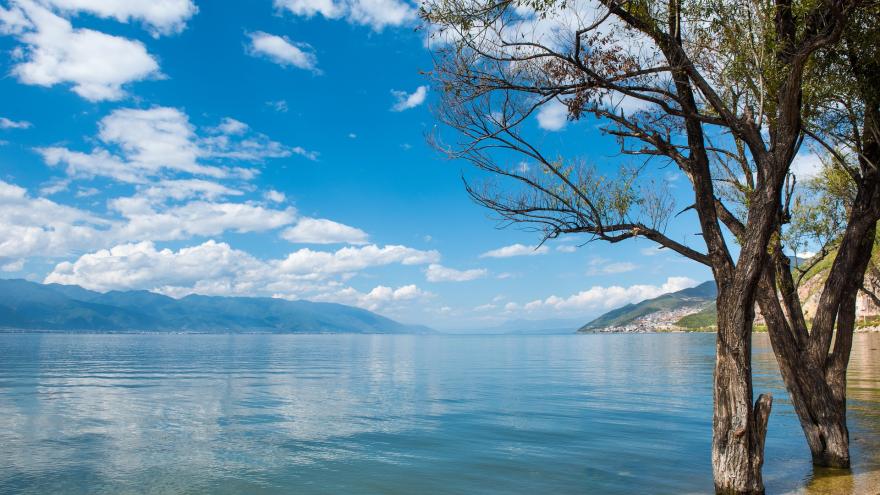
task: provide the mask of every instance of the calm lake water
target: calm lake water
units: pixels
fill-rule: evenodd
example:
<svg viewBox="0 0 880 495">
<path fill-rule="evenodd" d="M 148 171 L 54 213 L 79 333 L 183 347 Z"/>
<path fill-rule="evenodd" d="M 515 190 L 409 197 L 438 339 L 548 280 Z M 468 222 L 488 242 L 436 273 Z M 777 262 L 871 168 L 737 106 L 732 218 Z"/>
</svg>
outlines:
<svg viewBox="0 0 880 495">
<path fill-rule="evenodd" d="M 96 335 L 0 334 L 0 494 L 493 494 L 706 493 L 712 490 L 710 461 L 711 389 L 714 334 L 523 336 L 196 335 Z M 781 383 L 766 336 L 755 337 L 756 392 L 771 391 L 776 398 L 769 428 L 765 477 L 768 493 L 878 493 L 880 487 L 880 335 L 876 334 L 857 335 L 850 368 L 849 413 L 855 475 L 813 472 L 804 440 Z"/>
</svg>

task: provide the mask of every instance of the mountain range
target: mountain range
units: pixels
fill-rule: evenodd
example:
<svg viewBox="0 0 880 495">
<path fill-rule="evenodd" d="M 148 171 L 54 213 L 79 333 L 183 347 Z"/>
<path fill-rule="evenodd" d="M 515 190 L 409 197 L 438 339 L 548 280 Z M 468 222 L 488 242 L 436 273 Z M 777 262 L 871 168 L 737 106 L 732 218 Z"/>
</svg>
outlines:
<svg viewBox="0 0 880 495">
<path fill-rule="evenodd" d="M 114 291 L 103 293 L 88 290 L 75 285 L 41 284 L 19 279 L 1 279 L 0 284 L 0 330 L 119 332 L 230 332 L 316 333 L 433 333 L 428 327 L 404 324 L 363 309 L 339 304 L 254 297 L 226 297 L 191 295 L 178 299 L 147 291 Z"/>
</svg>

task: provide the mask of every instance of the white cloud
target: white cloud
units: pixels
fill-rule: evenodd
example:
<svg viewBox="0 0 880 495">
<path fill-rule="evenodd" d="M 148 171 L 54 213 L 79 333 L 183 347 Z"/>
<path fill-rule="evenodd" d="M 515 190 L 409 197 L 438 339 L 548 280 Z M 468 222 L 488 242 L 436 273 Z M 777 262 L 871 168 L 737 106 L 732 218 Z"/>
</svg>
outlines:
<svg viewBox="0 0 880 495">
<path fill-rule="evenodd" d="M 302 218 L 296 225 L 285 230 L 281 233 L 281 237 L 290 242 L 295 243 L 328 244 L 338 243 L 359 244 L 366 244 L 368 240 L 367 233 L 359 229 L 326 219 Z"/>
<path fill-rule="evenodd" d="M 74 151 L 61 147 L 47 147 L 35 149 L 42 156 L 45 163 L 50 166 L 66 165 L 66 175 L 79 178 L 101 176 L 110 177 L 118 181 L 132 183 L 145 182 L 140 171 L 125 166 L 125 162 L 112 155 L 105 150 L 97 149 L 90 153 L 85 153 Z"/>
<path fill-rule="evenodd" d="M 201 166 L 196 162 L 200 151 L 194 139 L 195 135 L 194 129 L 186 115 L 178 109 L 166 107 L 154 107 L 146 110 L 136 109 L 118 109 L 102 119 L 99 125 L 99 139 L 105 143 L 118 146 L 130 164 L 153 173 L 165 168 L 188 173 L 218 176 L 223 174 L 215 169 Z"/>
<path fill-rule="evenodd" d="M 354 288 L 348 287 L 332 292 L 317 295 L 311 299 L 317 301 L 335 302 L 358 306 L 372 311 L 376 311 L 395 303 L 422 299 L 432 295 L 412 284 L 394 288 L 380 285 L 365 293 L 358 291 Z"/>
<path fill-rule="evenodd" d="M 419 106 L 425 101 L 427 94 L 428 87 L 423 85 L 418 87 L 413 93 L 409 94 L 404 91 L 391 90 L 391 94 L 395 97 L 396 102 L 392 107 L 392 111 L 399 112 Z"/>
<path fill-rule="evenodd" d="M 538 247 L 534 246 L 529 246 L 517 243 L 512 245 L 488 251 L 480 255 L 481 258 L 489 257 L 494 258 L 504 258 L 518 256 L 530 256 L 546 254 L 549 250 L 546 245 Z"/>
<path fill-rule="evenodd" d="M 698 285 L 696 281 L 686 277 L 670 277 L 661 285 L 657 286 L 653 285 L 611 286 L 607 287 L 595 286 L 589 289 L 567 297 L 561 297 L 554 295 L 527 303 L 522 307 L 527 311 L 549 310 L 559 312 L 583 312 L 612 309 L 628 303 L 634 303 L 659 296 L 666 293 L 677 291 Z M 514 310 L 519 308 L 514 306 Z"/>
<path fill-rule="evenodd" d="M 566 106 L 557 100 L 551 100 L 540 107 L 536 117 L 540 128 L 549 131 L 560 131 L 568 124 L 568 110 Z"/>
<path fill-rule="evenodd" d="M 16 272 L 21 271 L 24 267 L 25 259 L 18 259 L 20 260 L 13 261 L 2 265 L 0 268 L 3 272 Z"/>
<path fill-rule="evenodd" d="M 794 174 L 798 181 L 802 183 L 809 179 L 816 177 L 820 172 L 823 166 L 822 159 L 820 156 L 814 153 L 799 153 L 793 160 L 789 171 Z"/>
<path fill-rule="evenodd" d="M 575 246 L 567 245 L 560 245 L 556 247 L 556 250 L 563 253 L 573 253 L 577 251 L 577 249 Z"/>
<path fill-rule="evenodd" d="M 414 21 L 416 17 L 417 11 L 409 4 L 403 1 L 393 0 L 356 0 L 348 3 L 349 7 L 349 12 L 348 17 L 353 23 L 372 26 L 375 30 L 380 30 L 387 26 L 399 26 Z"/>
<path fill-rule="evenodd" d="M 112 18 L 120 22 L 138 21 L 146 24 L 154 35 L 179 33 L 185 28 L 187 20 L 193 16 L 198 10 L 191 0 L 43 0 L 43 2 L 67 13 L 86 12 L 104 18 Z"/>
<path fill-rule="evenodd" d="M 145 242 L 125 244 L 83 255 L 74 262 L 61 262 L 45 279 L 45 283 L 57 283 L 80 286 L 99 291 L 137 289 L 159 290 L 164 287 L 193 287 L 201 281 L 221 279 L 231 281 L 237 277 L 248 276 L 248 270 L 259 270 L 261 263 L 246 253 L 232 249 L 228 244 L 208 241 L 198 246 L 183 248 L 176 252 L 169 249 L 157 250 L 152 242 Z"/>
<path fill-rule="evenodd" d="M 162 202 L 169 199 L 179 201 L 197 197 L 202 199 L 211 200 L 231 196 L 242 196 L 243 192 L 226 186 L 219 183 L 200 179 L 162 179 L 138 190 L 138 196 L 146 198 L 153 202 Z"/>
<path fill-rule="evenodd" d="M 612 262 L 600 257 L 590 260 L 587 275 L 604 275 L 624 273 L 632 271 L 636 269 L 638 266 L 631 262 Z"/>
<path fill-rule="evenodd" d="M 330 19 L 335 19 L 344 15 L 344 7 L 341 1 L 338 5 L 334 0 L 275 0 L 275 4 L 276 8 L 283 8 L 298 16 L 311 17 L 318 14 Z"/>
<path fill-rule="evenodd" d="M 47 199 L 30 197 L 24 188 L 0 180 L 0 209 L 3 213 L 0 217 L 0 261 L 37 256 L 62 256 L 78 250 L 87 249 L 100 244 L 107 236 L 109 223 L 98 218 L 87 212 L 59 204 Z"/>
<path fill-rule="evenodd" d="M 250 41 L 248 48 L 248 53 L 254 56 L 262 56 L 277 64 L 284 66 L 291 66 L 315 72 L 319 72 L 317 68 L 317 59 L 309 44 L 293 42 L 284 37 L 262 32 L 249 33 Z"/>
<path fill-rule="evenodd" d="M 417 17 L 417 11 L 415 7 L 406 1 L 396 0 L 275 0 L 275 7 L 289 11 L 296 16 L 311 17 L 319 14 L 328 19 L 344 19 L 353 24 L 371 26 L 375 31 L 380 31 L 388 26 L 400 26 L 414 22 Z"/>
<path fill-rule="evenodd" d="M 75 194 L 75 197 L 80 198 L 92 197 L 99 194 L 101 191 L 96 188 L 84 188 L 80 187 Z"/>
<path fill-rule="evenodd" d="M 640 249 L 640 253 L 644 256 L 653 256 L 658 255 L 663 253 L 663 251 L 660 247 L 654 246 L 650 247 L 648 247 Z"/>
<path fill-rule="evenodd" d="M 489 272 L 485 269 L 480 269 L 458 270 L 450 268 L 437 264 L 430 264 L 425 271 L 427 281 L 432 282 L 458 282 L 469 281 L 485 277 Z"/>
<path fill-rule="evenodd" d="M 372 266 L 381 266 L 396 263 L 407 265 L 415 265 L 439 262 L 440 254 L 436 250 L 424 251 L 400 245 L 392 245 L 381 247 L 374 245 L 367 245 L 359 247 L 345 247 L 334 252 L 316 251 L 306 248 L 291 253 L 279 263 L 279 268 L 287 273 L 304 274 L 314 277 L 329 274 L 356 272 Z"/>
<path fill-rule="evenodd" d="M 226 116 L 216 128 L 216 131 L 222 134 L 233 135 L 240 135 L 245 133 L 249 129 L 248 125 L 238 120 Z"/>
<path fill-rule="evenodd" d="M 26 129 L 31 127 L 33 125 L 29 122 L 25 121 L 14 121 L 5 117 L 0 117 L 0 129 Z"/>
<path fill-rule="evenodd" d="M 264 193 L 263 197 L 268 201 L 275 203 L 280 203 L 286 201 L 286 195 L 282 192 L 275 190 L 269 190 Z"/>
<path fill-rule="evenodd" d="M 241 175 L 249 176 L 255 172 L 250 170 L 216 166 L 212 161 L 225 160 L 248 162 L 258 162 L 268 158 L 278 158 L 298 154 L 315 160 L 316 154 L 297 147 L 289 147 L 270 139 L 264 135 L 250 131 L 246 124 L 229 118 L 225 119 L 217 126 L 209 129 L 211 135 L 199 136 L 186 114 L 176 108 L 154 107 L 147 109 L 116 109 L 99 122 L 98 140 L 107 147 L 96 147 L 88 153 L 61 147 L 46 147 L 36 149 L 50 166 L 65 165 L 68 176 L 86 178 L 102 176 L 129 183 L 144 183 L 149 178 L 168 172 L 173 172 L 220 178 Z"/>
<path fill-rule="evenodd" d="M 51 179 L 42 185 L 39 191 L 42 196 L 50 196 L 58 193 L 64 191 L 68 190 L 71 180 L 67 178 L 55 178 Z"/>
<path fill-rule="evenodd" d="M 176 250 L 159 249 L 151 242 L 128 243 L 86 254 L 74 261 L 59 263 L 45 279 L 46 283 L 76 284 L 93 290 L 144 289 L 179 297 L 194 293 L 210 295 L 261 295 L 295 299 L 304 298 L 353 304 L 373 310 L 393 303 L 426 297 L 430 294 L 411 284 L 394 289 L 380 285 L 365 294 L 342 284 L 347 273 L 392 263 L 412 264 L 432 261 L 437 253 L 422 252 L 401 246 L 347 248 L 333 252 L 298 251 L 283 259 L 261 260 L 221 242 L 210 240 L 201 244 Z"/>
<path fill-rule="evenodd" d="M 25 60 L 12 67 L 12 72 L 21 83 L 48 87 L 64 83 L 72 84 L 73 92 L 90 101 L 117 100 L 125 96 L 124 85 L 131 82 L 160 76 L 158 64 L 141 42 L 88 29 L 74 29 L 69 21 L 32 1 L 21 0 L 12 5 L 11 10 L 0 16 L 0 31 L 16 35 L 25 46 L 22 55 Z"/>
<path fill-rule="evenodd" d="M 284 210 L 276 210 L 253 204 L 243 203 L 218 203 L 203 201 L 195 201 L 156 212 L 149 199 L 139 196 L 125 198 L 117 198 L 109 202 L 109 207 L 122 215 L 127 221 L 115 231 L 115 238 L 129 240 L 173 240 L 186 239 L 195 236 L 213 236 L 229 231 L 241 233 L 266 231 L 275 229 L 292 223 L 295 217 L 295 211 L 291 208 Z"/>
<path fill-rule="evenodd" d="M 270 231 L 293 224 L 297 220 L 295 208 L 274 209 L 257 202 L 234 203 L 197 200 L 182 203 L 178 201 L 195 196 L 218 198 L 242 193 L 207 181 L 165 180 L 140 189 L 134 196 L 116 198 L 108 201 L 108 210 L 116 214 L 110 219 L 100 218 L 87 212 L 59 204 L 47 199 L 30 197 L 24 188 L 0 181 L 0 246 L 0 264 L 7 264 L 16 260 L 40 256 L 52 258 L 74 255 L 121 243 L 142 245 L 138 251 L 152 250 L 152 242 L 217 236 L 229 232 L 245 233 Z M 250 281 L 248 287 L 268 291 L 290 293 L 301 291 L 303 281 L 321 281 L 333 276 L 346 278 L 366 268 L 393 264 L 414 265 L 437 263 L 441 256 L 436 250 L 425 251 L 398 245 L 363 245 L 358 247 L 347 247 L 332 251 L 298 250 L 281 259 L 263 262 L 263 269 L 271 275 L 261 275 L 263 281 Z M 300 222 L 314 227 L 301 229 L 298 234 L 315 236 L 308 242 L 329 242 L 334 235 L 336 241 L 363 244 L 367 239 L 365 232 L 327 220 L 306 218 Z M 168 289 L 168 293 L 181 294 L 200 290 L 215 293 L 232 282 L 207 280 L 205 284 Z M 94 254 L 81 257 L 84 262 L 108 254 Z M 102 283 L 94 282 L 94 287 L 103 287 Z M 284 286 L 282 282 L 301 284 Z"/>
<path fill-rule="evenodd" d="M 276 111 L 280 113 L 286 113 L 289 109 L 287 101 L 283 99 L 279 100 L 273 101 L 268 101 L 265 103 Z"/>
</svg>

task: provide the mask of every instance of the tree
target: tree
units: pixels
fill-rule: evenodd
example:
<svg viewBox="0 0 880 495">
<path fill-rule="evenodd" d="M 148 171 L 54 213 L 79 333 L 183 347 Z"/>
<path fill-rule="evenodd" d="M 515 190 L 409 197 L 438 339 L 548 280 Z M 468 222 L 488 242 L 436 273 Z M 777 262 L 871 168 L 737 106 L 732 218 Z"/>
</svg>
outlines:
<svg viewBox="0 0 880 495">
<path fill-rule="evenodd" d="M 880 55 L 880 8 L 875 4 L 856 13 L 843 33 L 843 44 L 824 49 L 820 56 L 818 71 L 822 81 L 816 103 L 817 116 L 804 132 L 827 151 L 828 162 L 821 175 L 811 185 L 815 199 L 811 203 L 796 205 L 793 212 L 782 212 L 777 226 L 778 234 L 771 243 L 771 259 L 762 278 L 758 299 L 781 371 L 816 465 L 841 468 L 850 467 L 849 438 L 846 422 L 846 376 L 856 319 L 856 296 L 861 290 L 878 302 L 876 294 L 864 284 L 864 275 L 871 261 L 880 211 Z M 819 301 L 809 327 L 796 289 L 803 276 L 833 253 L 833 261 L 821 289 Z M 785 237 L 782 227 L 791 213 L 795 217 L 788 233 L 789 244 L 796 244 L 805 237 L 820 246 L 819 253 L 805 266 L 792 268 L 783 252 Z"/>
<path fill-rule="evenodd" d="M 805 94 L 818 51 L 836 46 L 858 1 L 693 1 L 599 0 L 596 4 L 547 0 L 429 0 L 422 13 L 433 27 L 438 61 L 433 75 L 444 92 L 438 118 L 456 131 L 461 140 L 452 145 L 437 142 L 451 157 L 464 159 L 503 182 L 466 186 L 473 198 L 511 223 L 531 225 L 541 230 L 545 240 L 567 234 L 582 234 L 613 243 L 641 236 L 711 268 L 718 287 L 712 455 L 715 486 L 718 493 L 764 493 L 761 471 L 765 436 L 772 398 L 763 394 L 753 403 L 751 364 L 751 336 L 756 298 L 770 262 L 769 249 L 778 234 L 790 166 L 804 139 Z M 592 117 L 605 124 L 605 131 L 618 140 L 623 154 L 645 159 L 639 167 L 623 167 L 617 176 L 606 176 L 581 161 L 545 155 L 527 136 L 521 124 L 543 106 L 563 104 L 570 119 Z M 704 246 L 692 247 L 665 234 L 674 207 L 669 194 L 640 180 L 648 163 L 673 163 L 689 178 L 694 194 L 694 210 Z M 737 162 L 750 188 L 743 196 L 741 216 L 736 216 L 717 183 Z M 740 251 L 734 260 L 724 220 L 744 218 L 736 237 Z M 528 157 L 537 170 L 504 165 L 511 155 Z"/>
</svg>

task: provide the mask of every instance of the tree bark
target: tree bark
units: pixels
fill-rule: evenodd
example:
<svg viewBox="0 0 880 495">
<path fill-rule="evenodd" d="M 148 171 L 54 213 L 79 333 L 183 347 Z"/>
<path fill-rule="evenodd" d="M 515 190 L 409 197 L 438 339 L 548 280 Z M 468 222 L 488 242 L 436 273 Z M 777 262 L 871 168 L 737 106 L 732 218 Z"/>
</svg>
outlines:
<svg viewBox="0 0 880 495">
<path fill-rule="evenodd" d="M 752 305 L 743 303 L 752 299 L 748 295 L 731 288 L 721 287 L 717 303 L 718 317 L 718 331 L 716 341 L 716 362 L 715 366 L 712 457 L 716 493 L 727 495 L 764 494 L 764 489 L 761 472 L 764 458 L 764 444 L 773 396 L 762 394 L 753 405 L 752 400 L 751 335 L 754 312 Z"/>
<path fill-rule="evenodd" d="M 814 319 L 812 332 L 808 333 L 788 264 L 778 251 L 781 247 L 777 243 L 776 252 L 762 275 L 757 298 L 767 324 L 772 346 L 782 375 L 811 452 L 814 465 L 835 468 L 849 468 L 850 464 L 848 429 L 846 423 L 846 373 L 855 325 L 856 297 L 872 251 L 876 219 L 868 209 L 857 208 L 838 251 L 831 274 L 845 275 L 848 279 L 834 286 L 836 277 L 830 276 L 822 293 L 835 294 L 839 297 L 820 298 L 818 314 L 827 316 Z M 833 333 L 834 350 L 829 353 Z M 778 294 L 776 290 L 777 285 L 782 293 Z M 869 205 L 875 200 L 864 202 Z"/>
</svg>

